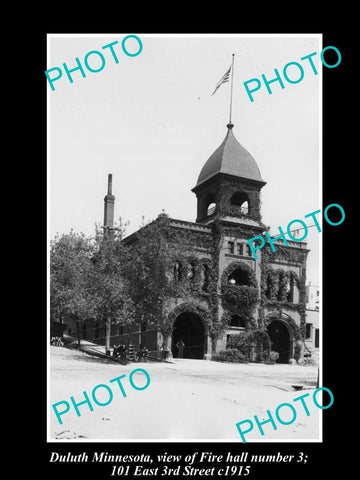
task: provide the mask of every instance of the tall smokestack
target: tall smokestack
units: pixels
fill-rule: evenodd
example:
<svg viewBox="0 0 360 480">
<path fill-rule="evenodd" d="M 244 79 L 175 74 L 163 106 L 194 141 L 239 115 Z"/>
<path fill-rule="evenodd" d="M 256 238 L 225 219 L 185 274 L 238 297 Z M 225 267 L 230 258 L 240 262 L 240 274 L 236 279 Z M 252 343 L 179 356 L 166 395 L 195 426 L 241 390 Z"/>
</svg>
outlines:
<svg viewBox="0 0 360 480">
<path fill-rule="evenodd" d="M 108 189 L 107 194 L 104 198 L 104 232 L 108 233 L 109 229 L 113 229 L 114 225 L 114 209 L 115 197 L 112 193 L 112 174 L 108 174 Z"/>
<path fill-rule="evenodd" d="M 108 195 L 112 195 L 112 174 L 108 174 Z"/>
</svg>

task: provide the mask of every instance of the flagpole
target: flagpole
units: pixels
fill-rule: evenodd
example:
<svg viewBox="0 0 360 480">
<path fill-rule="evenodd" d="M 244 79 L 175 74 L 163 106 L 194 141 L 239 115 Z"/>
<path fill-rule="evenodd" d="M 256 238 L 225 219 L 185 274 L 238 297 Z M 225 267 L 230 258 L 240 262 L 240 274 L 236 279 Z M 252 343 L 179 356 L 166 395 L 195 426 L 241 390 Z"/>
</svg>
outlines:
<svg viewBox="0 0 360 480">
<path fill-rule="evenodd" d="M 233 80 L 234 62 L 234 58 L 235 54 L 232 54 L 232 60 L 231 77 L 231 84 L 230 101 L 230 110 L 229 119 L 229 123 L 233 123 L 231 122 L 232 110 L 232 102 L 233 84 Z"/>
</svg>

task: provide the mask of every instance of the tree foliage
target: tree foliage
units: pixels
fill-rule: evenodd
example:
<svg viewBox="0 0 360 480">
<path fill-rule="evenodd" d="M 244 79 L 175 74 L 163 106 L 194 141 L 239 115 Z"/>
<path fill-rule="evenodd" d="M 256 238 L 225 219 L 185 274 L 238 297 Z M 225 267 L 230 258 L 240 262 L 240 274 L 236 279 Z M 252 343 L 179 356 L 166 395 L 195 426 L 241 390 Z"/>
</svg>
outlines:
<svg viewBox="0 0 360 480">
<path fill-rule="evenodd" d="M 271 344 L 269 336 L 267 332 L 263 330 L 259 329 L 255 329 L 245 332 L 231 336 L 229 342 L 229 348 L 239 350 L 243 354 L 247 361 L 252 361 L 259 362 L 268 361 L 271 349 Z"/>
<path fill-rule="evenodd" d="M 143 330 L 152 325 L 160 329 L 166 338 L 171 332 L 172 327 L 168 317 L 169 312 L 165 309 L 170 298 L 177 298 L 186 296 L 189 292 L 189 282 L 184 282 L 174 276 L 174 267 L 177 262 L 184 265 L 189 263 L 189 252 L 191 252 L 191 233 L 185 229 L 173 229 L 170 224 L 170 218 L 165 214 L 160 214 L 157 220 L 143 226 L 135 235 L 128 247 L 127 263 L 126 270 L 130 285 L 131 297 L 133 301 L 137 319 L 142 325 Z"/>
<path fill-rule="evenodd" d="M 126 260 L 126 275 L 129 280 L 131 296 L 134 306 L 137 318 L 145 328 L 151 324 L 155 324 L 161 328 L 165 323 L 163 308 L 165 302 L 170 296 L 174 295 L 174 286 L 168 274 L 171 257 L 166 239 L 166 234 L 167 226 L 166 221 L 160 222 L 152 222 L 136 232 L 136 239 L 132 244 L 128 246 L 128 252 Z"/>
<path fill-rule="evenodd" d="M 133 319 L 134 310 L 129 291 L 129 283 L 124 273 L 124 267 L 127 257 L 127 252 L 120 239 L 115 239 L 111 238 L 99 239 L 98 247 L 92 259 L 92 277 L 91 286 L 93 310 L 97 319 L 105 322 L 109 317 L 111 320 L 111 324 L 129 325 Z"/>
<path fill-rule="evenodd" d="M 87 237 L 83 234 L 71 231 L 69 234 L 57 235 L 51 243 L 50 250 L 50 311 L 52 319 L 65 323 L 70 319 L 78 323 L 84 322 L 91 319 L 103 324 L 110 320 L 111 324 L 120 323 L 124 325 L 131 323 L 133 316 L 133 304 L 129 294 L 129 283 L 124 275 L 124 268 L 127 253 L 125 248 L 121 243 L 121 238 L 110 237 L 105 238 L 97 231 L 94 238 Z"/>
<path fill-rule="evenodd" d="M 71 231 L 69 234 L 57 235 L 51 243 L 50 248 L 50 312 L 52 320 L 65 320 L 70 318 L 76 321 L 80 321 L 93 315 L 93 304 L 91 301 L 91 280 L 93 275 L 92 268 L 92 259 L 95 249 L 94 243 L 84 235 Z"/>
</svg>

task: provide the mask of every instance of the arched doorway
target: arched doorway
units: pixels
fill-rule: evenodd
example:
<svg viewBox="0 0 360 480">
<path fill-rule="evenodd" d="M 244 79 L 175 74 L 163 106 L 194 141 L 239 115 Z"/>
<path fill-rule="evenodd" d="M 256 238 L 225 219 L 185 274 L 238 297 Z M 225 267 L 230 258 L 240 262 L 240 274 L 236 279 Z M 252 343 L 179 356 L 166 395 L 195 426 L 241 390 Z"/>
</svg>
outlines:
<svg viewBox="0 0 360 480">
<path fill-rule="evenodd" d="M 172 344 L 172 351 L 174 358 L 178 358 L 179 352 L 176 345 L 181 338 L 185 345 L 183 352 L 183 358 L 200 359 L 204 359 L 205 347 L 205 330 L 203 322 L 199 315 L 192 312 L 184 312 L 178 315 L 173 325 Z"/>
<path fill-rule="evenodd" d="M 270 338 L 271 344 L 271 350 L 275 351 L 279 353 L 279 357 L 276 363 L 288 363 L 291 357 L 292 347 L 292 341 L 289 328 L 283 321 L 279 320 L 273 320 L 269 325 L 267 329 Z"/>
</svg>

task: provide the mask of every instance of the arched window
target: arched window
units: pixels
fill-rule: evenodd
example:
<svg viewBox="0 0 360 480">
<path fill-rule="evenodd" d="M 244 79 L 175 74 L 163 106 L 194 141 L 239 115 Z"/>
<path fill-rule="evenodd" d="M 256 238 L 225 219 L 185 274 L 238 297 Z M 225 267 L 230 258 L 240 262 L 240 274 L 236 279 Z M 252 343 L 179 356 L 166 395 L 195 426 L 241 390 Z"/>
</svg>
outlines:
<svg viewBox="0 0 360 480">
<path fill-rule="evenodd" d="M 174 279 L 178 281 L 181 280 L 182 276 L 182 266 L 180 262 L 176 262 L 174 266 Z"/>
<path fill-rule="evenodd" d="M 235 261 L 230 263 L 229 263 L 223 272 L 221 280 L 221 288 L 224 294 L 226 292 L 235 294 L 235 292 L 246 291 L 248 290 L 255 295 L 255 290 L 254 293 L 250 287 L 254 287 L 257 291 L 258 286 L 255 271 L 248 265 L 244 262 L 240 261 Z M 245 288 L 238 288 L 236 287 L 247 287 Z"/>
<path fill-rule="evenodd" d="M 195 264 L 192 262 L 191 261 L 188 265 L 187 274 L 187 278 L 191 280 L 195 277 Z"/>
<path fill-rule="evenodd" d="M 216 209 L 216 204 L 217 203 L 213 202 L 212 203 L 211 202 L 207 208 L 207 216 L 210 216 L 215 213 Z"/>
<path fill-rule="evenodd" d="M 278 274 L 278 285 L 277 300 L 279 301 L 283 301 L 286 299 L 288 290 L 288 278 L 285 272 L 281 270 Z"/>
<path fill-rule="evenodd" d="M 249 285 L 250 281 L 249 277 L 249 273 L 247 271 L 240 268 L 237 268 L 229 275 L 228 282 L 231 285 Z"/>
<path fill-rule="evenodd" d="M 205 208 L 204 214 L 205 212 L 206 216 L 210 216 L 214 214 L 216 210 L 216 199 L 215 194 L 211 192 L 211 193 L 206 194 L 204 206 Z"/>
<path fill-rule="evenodd" d="M 290 272 L 279 271 L 278 282 L 279 286 L 277 296 L 277 300 L 282 301 L 286 301 L 292 303 L 297 302 L 296 281 L 296 273 L 289 271 Z"/>
<path fill-rule="evenodd" d="M 249 212 L 249 199 L 247 194 L 243 192 L 235 192 L 232 196 L 230 200 L 231 205 L 235 207 L 239 207 L 240 213 L 244 214 L 248 214 Z"/>
<path fill-rule="evenodd" d="M 274 284 L 273 280 L 269 275 L 266 280 L 266 286 L 265 295 L 267 299 L 271 300 L 273 295 Z"/>
<path fill-rule="evenodd" d="M 297 301 L 296 299 L 297 295 L 294 293 L 297 292 L 297 287 L 294 275 L 292 274 L 290 274 L 289 282 L 288 285 L 288 289 L 286 298 L 289 303 L 293 303 Z"/>
<path fill-rule="evenodd" d="M 246 201 L 241 205 L 240 209 L 241 207 L 241 213 L 245 215 L 246 215 L 250 212 L 249 211 L 248 201 Z"/>
<path fill-rule="evenodd" d="M 235 314 L 231 316 L 230 322 L 230 326 L 233 327 L 238 327 L 245 328 L 246 326 L 246 322 L 244 318 L 239 315 Z"/>
<path fill-rule="evenodd" d="M 203 264 L 202 267 L 201 273 L 202 279 L 202 290 L 205 292 L 207 292 L 209 284 L 209 277 L 210 273 L 209 271 L 209 267 L 207 264 Z"/>
</svg>

